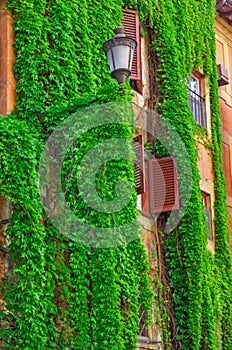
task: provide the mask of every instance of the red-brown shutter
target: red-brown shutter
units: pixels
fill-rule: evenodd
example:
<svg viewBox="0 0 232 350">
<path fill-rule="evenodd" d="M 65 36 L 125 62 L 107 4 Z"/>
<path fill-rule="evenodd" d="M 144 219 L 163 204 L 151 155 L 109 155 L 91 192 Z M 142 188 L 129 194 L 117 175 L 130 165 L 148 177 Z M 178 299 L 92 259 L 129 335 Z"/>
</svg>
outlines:
<svg viewBox="0 0 232 350">
<path fill-rule="evenodd" d="M 228 69 L 224 66 L 220 64 L 217 65 L 218 75 L 218 85 L 221 86 L 229 84 L 229 76 Z"/>
<path fill-rule="evenodd" d="M 124 10 L 123 12 L 124 16 L 122 20 L 122 25 L 124 26 L 125 32 L 126 35 L 136 40 L 137 42 L 137 46 L 134 53 L 132 64 L 132 73 L 130 77 L 130 79 L 139 81 L 140 79 L 141 81 L 141 59 L 140 42 L 139 25 L 139 21 L 138 12 L 133 10 Z"/>
<path fill-rule="evenodd" d="M 135 167 L 135 188 L 138 194 L 140 194 L 144 193 L 144 152 L 143 139 L 142 135 L 141 135 L 134 137 L 134 142 L 133 142 L 135 154 L 136 154 L 136 157 L 134 165 Z"/>
<path fill-rule="evenodd" d="M 177 178 L 177 172 L 175 162 L 172 157 L 166 157 L 162 158 L 158 158 L 149 160 L 149 198 L 150 210 L 151 214 L 179 209 L 178 185 Z"/>
</svg>

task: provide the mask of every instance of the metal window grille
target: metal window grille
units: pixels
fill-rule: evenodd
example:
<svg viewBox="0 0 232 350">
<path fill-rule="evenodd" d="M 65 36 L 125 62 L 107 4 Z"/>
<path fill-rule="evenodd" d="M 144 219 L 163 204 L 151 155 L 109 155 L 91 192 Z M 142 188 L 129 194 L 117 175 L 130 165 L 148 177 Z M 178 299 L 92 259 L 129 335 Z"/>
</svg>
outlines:
<svg viewBox="0 0 232 350">
<path fill-rule="evenodd" d="M 189 89 L 189 106 L 192 111 L 194 119 L 197 123 L 198 124 L 203 127 L 206 127 L 206 122 L 204 106 L 205 102 L 205 99 L 192 90 Z"/>
</svg>

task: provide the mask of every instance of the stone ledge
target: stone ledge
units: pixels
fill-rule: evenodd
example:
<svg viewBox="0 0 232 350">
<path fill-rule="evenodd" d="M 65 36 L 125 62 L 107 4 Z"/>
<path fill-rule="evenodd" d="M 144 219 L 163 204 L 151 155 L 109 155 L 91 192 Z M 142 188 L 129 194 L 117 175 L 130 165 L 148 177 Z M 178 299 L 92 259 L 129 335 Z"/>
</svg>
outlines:
<svg viewBox="0 0 232 350">
<path fill-rule="evenodd" d="M 160 350 L 161 348 L 161 342 L 159 341 L 155 341 L 148 338 L 146 337 L 140 336 L 138 337 L 137 350 L 143 350 L 147 349 L 152 350 Z"/>
</svg>

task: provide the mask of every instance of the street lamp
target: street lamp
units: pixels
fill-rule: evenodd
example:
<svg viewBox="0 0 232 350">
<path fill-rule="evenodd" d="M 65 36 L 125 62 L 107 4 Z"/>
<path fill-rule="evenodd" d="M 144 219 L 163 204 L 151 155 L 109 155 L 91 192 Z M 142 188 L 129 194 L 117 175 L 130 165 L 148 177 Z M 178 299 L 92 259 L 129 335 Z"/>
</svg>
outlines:
<svg viewBox="0 0 232 350">
<path fill-rule="evenodd" d="M 134 51 L 138 43 L 133 39 L 125 35 L 124 31 L 124 27 L 118 27 L 114 30 L 115 36 L 111 39 L 105 42 L 103 48 L 108 58 L 111 74 L 111 76 L 117 80 L 120 85 L 124 83 L 127 77 L 131 75 L 131 70 Z"/>
</svg>

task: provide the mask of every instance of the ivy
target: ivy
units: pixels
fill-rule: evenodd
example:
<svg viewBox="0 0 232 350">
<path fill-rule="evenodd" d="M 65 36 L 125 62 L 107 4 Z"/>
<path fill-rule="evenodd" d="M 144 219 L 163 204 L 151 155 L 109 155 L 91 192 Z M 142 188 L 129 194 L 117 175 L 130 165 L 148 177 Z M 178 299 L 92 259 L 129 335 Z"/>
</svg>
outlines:
<svg viewBox="0 0 232 350">
<path fill-rule="evenodd" d="M 163 348 L 167 349 L 176 344 L 183 349 L 190 350 L 207 349 L 214 350 L 223 349 L 228 350 L 232 348 L 231 265 L 225 184 L 222 166 L 219 104 L 218 100 L 214 29 L 215 0 L 167 0 L 90 1 L 30 0 L 9 0 L 7 6 L 12 11 L 14 20 L 16 60 L 14 70 L 17 81 L 16 91 L 17 95 L 14 114 L 0 120 L 1 195 L 7 198 L 13 205 L 13 214 L 7 232 L 12 269 L 4 287 L 4 296 L 6 311 L 2 312 L 1 345 L 3 349 L 135 349 L 137 340 L 139 309 L 146 310 L 148 317 L 154 301 L 148 276 L 149 267 L 145 250 L 138 237 L 140 233 L 138 225 L 133 226 L 134 239 L 131 243 L 105 249 L 95 247 L 95 237 L 89 246 L 82 245 L 63 236 L 51 223 L 40 201 L 38 187 L 38 168 L 40 155 L 47 139 L 54 129 L 73 113 L 109 102 L 114 101 L 131 101 L 131 92 L 127 83 L 123 97 L 115 81 L 111 80 L 106 58 L 101 45 L 113 35 L 112 30 L 120 23 L 123 7 L 139 10 L 140 21 L 146 21 L 155 39 L 150 45 L 157 61 L 156 82 L 158 89 L 158 102 L 156 109 L 176 130 L 184 143 L 192 166 L 192 189 L 190 202 L 178 227 L 168 234 L 163 232 L 163 243 L 174 313 L 174 321 L 177 332 L 174 342 L 165 300 L 160 297 L 158 304 L 163 332 Z M 62 184 L 67 203 L 77 216 L 85 218 L 87 212 L 89 223 L 112 229 L 114 223 L 117 227 L 137 216 L 135 191 L 128 206 L 114 215 L 91 210 L 82 200 L 76 183 L 79 175 L 78 167 L 84 155 L 101 141 L 123 137 L 127 143 L 128 154 L 132 157 L 131 142 L 133 135 L 131 115 L 127 115 L 129 124 L 100 126 L 83 133 L 67 151 L 62 170 Z M 204 138 L 206 144 L 212 150 L 215 193 L 215 256 L 206 248 L 208 231 L 199 186 L 200 177 L 197 165 L 196 135 Z M 189 109 L 186 80 L 193 69 L 202 68 L 208 79 L 210 92 L 212 140 L 196 124 Z M 133 187 L 134 179 L 132 163 L 126 160 L 115 159 L 107 162 L 96 174 L 96 184 L 101 198 L 108 203 L 116 198 L 115 185 L 119 179 L 127 181 Z M 178 167 L 184 175 L 179 176 L 180 200 L 184 204 L 189 181 L 187 160 L 182 157 L 175 139 L 170 138 L 169 142 L 177 157 Z M 162 144 L 156 144 L 153 150 L 158 157 L 166 154 Z M 160 282 L 156 281 L 156 289 L 162 294 Z M 87 234 L 80 225 L 78 235 Z M 88 118 L 94 118 L 94 114 L 89 113 Z"/>
<path fill-rule="evenodd" d="M 229 244 L 229 235 L 225 183 L 222 166 L 219 102 L 215 53 L 215 36 L 214 31 L 215 9 L 215 1 L 197 1 L 187 0 L 161 1 L 157 2 L 151 1 L 126 1 L 126 7 L 136 8 L 139 12 L 142 20 L 148 18 L 156 39 L 152 44 L 157 61 L 156 81 L 159 92 L 157 110 L 175 129 L 183 141 L 187 150 L 192 167 L 192 195 L 186 212 L 179 226 L 165 238 L 165 256 L 173 299 L 174 313 L 177 334 L 175 339 L 170 336 L 169 340 L 172 344 L 172 348 L 195 349 L 231 349 L 231 306 L 231 258 Z M 199 185 L 199 175 L 197 165 L 196 135 L 212 150 L 214 178 L 215 201 L 214 205 L 215 215 L 214 223 L 215 227 L 215 256 L 211 254 L 206 247 L 208 233 L 205 221 L 205 217 L 201 203 L 201 197 Z M 205 130 L 197 126 L 188 107 L 186 80 L 194 69 L 202 69 L 207 77 L 210 91 L 212 141 L 208 139 Z M 177 157 L 177 163 L 181 174 L 186 174 L 184 161 L 178 151 L 178 144 L 169 140 Z M 184 201 L 184 191 L 187 186 L 188 177 L 180 174 L 179 181 L 181 200 Z M 162 145 L 156 143 L 155 150 L 157 156 L 165 155 Z M 170 331 L 170 320 L 167 316 L 166 323 Z M 164 347 L 168 348 L 167 339 L 164 339 Z"/>
<path fill-rule="evenodd" d="M 230 295 L 231 275 L 231 260 L 229 246 L 229 235 L 224 176 L 222 168 L 220 122 L 220 117 L 218 101 L 214 29 L 215 2 L 203 1 L 199 2 L 189 1 L 160 1 L 154 13 L 154 30 L 157 38 L 154 44 L 159 62 L 159 87 L 161 103 L 158 104 L 158 111 L 175 127 L 185 144 L 192 166 L 193 183 L 191 200 L 180 225 L 166 240 L 166 245 L 169 274 L 173 291 L 174 314 L 177 327 L 177 338 L 181 343 L 183 349 L 197 349 L 201 348 L 214 349 L 222 348 L 228 350 L 231 346 L 231 333 L 228 321 L 231 317 Z M 203 68 L 205 73 L 209 80 L 211 108 L 212 135 L 213 164 L 215 179 L 215 233 L 216 237 L 215 246 L 215 257 L 206 249 L 207 235 L 207 229 L 205 223 L 205 217 L 202 212 L 201 197 L 199 189 L 199 176 L 197 166 L 197 157 L 195 141 L 195 129 L 191 113 L 187 107 L 187 96 L 184 77 L 188 77 L 194 67 L 196 69 Z M 184 163 L 179 156 L 177 160 L 184 175 Z M 186 179 L 179 177 L 180 186 L 186 186 Z M 221 337 L 217 334 L 220 327 L 222 331 Z M 173 144 L 173 150 L 177 146 Z"/>
<path fill-rule="evenodd" d="M 110 77 L 107 60 L 101 45 L 113 34 L 112 30 L 119 24 L 122 17 L 122 3 L 110 1 L 57 1 L 38 0 L 34 1 L 9 0 L 7 5 L 13 14 L 14 20 L 16 60 L 14 70 L 17 81 L 16 91 L 17 95 L 14 114 L 1 119 L 1 194 L 13 203 L 13 214 L 7 230 L 10 258 L 13 264 L 4 288 L 6 310 L 2 312 L 1 348 L 28 349 L 136 349 L 140 303 L 149 312 L 151 306 L 147 299 L 151 292 L 148 276 L 148 263 L 144 248 L 139 238 L 139 229 L 137 224 L 127 233 L 135 235 L 136 241 L 116 247 L 97 249 L 95 237 L 88 247 L 65 237 L 53 226 L 40 201 L 38 186 L 38 171 L 40 155 L 51 132 L 70 115 L 86 108 L 112 101 L 131 102 L 131 93 L 127 82 L 123 97 L 116 83 Z M 102 141 L 125 137 L 132 161 L 133 123 L 130 116 L 127 125 L 104 125 L 83 133 L 67 151 L 62 168 L 62 183 L 67 203 L 77 215 L 84 217 L 87 211 L 89 223 L 109 228 L 113 233 L 115 223 L 120 236 L 120 226 L 137 216 L 135 190 L 127 207 L 114 215 L 89 210 L 81 199 L 77 188 L 78 165 L 87 151 Z M 101 198 L 109 202 L 117 198 L 114 187 L 118 180 L 129 182 L 134 188 L 134 173 L 132 163 L 127 160 L 114 159 L 106 163 L 96 177 L 96 182 Z M 81 225 L 77 232 L 82 237 L 87 233 Z"/>
</svg>

